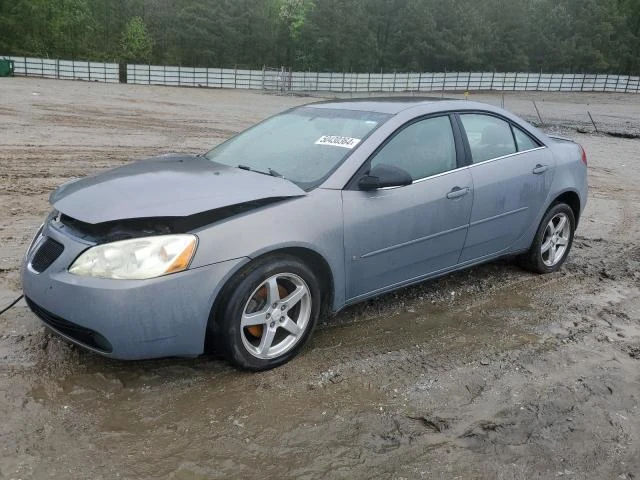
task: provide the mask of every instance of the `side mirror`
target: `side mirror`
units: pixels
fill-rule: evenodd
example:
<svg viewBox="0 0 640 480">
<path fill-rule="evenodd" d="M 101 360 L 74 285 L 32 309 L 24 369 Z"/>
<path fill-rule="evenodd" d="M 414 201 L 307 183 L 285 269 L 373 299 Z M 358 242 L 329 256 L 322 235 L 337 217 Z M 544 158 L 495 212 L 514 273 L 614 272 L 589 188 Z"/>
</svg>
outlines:
<svg viewBox="0 0 640 480">
<path fill-rule="evenodd" d="M 383 164 L 378 164 L 366 175 L 360 178 L 358 185 L 359 189 L 365 191 L 369 191 L 382 188 L 404 186 L 409 185 L 413 183 L 413 179 L 409 173 L 399 167 Z"/>
</svg>

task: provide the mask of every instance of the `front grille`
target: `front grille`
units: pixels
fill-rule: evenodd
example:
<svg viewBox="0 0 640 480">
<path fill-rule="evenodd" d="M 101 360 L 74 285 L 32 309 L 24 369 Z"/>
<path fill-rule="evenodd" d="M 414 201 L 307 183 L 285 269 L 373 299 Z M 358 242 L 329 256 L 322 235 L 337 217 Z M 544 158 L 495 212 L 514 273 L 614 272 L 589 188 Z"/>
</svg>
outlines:
<svg viewBox="0 0 640 480">
<path fill-rule="evenodd" d="M 31 261 L 31 266 L 36 272 L 40 273 L 47 269 L 62 253 L 64 249 L 64 246 L 58 242 L 50 238 L 47 238 L 38 249 Z"/>
<path fill-rule="evenodd" d="M 29 298 L 24 297 L 29 307 L 45 324 L 65 335 L 80 343 L 105 353 L 112 353 L 112 346 L 106 338 L 97 332 L 87 328 L 78 325 L 63 319 L 47 311 L 36 304 Z"/>
</svg>

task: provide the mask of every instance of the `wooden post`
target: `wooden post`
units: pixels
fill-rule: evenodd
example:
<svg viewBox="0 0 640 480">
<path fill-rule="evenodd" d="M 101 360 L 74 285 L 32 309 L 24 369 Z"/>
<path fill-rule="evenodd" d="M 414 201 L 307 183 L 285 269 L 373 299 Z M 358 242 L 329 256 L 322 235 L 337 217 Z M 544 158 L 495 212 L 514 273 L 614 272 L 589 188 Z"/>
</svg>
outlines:
<svg viewBox="0 0 640 480">
<path fill-rule="evenodd" d="M 544 123 L 541 117 L 540 112 L 535 101 L 533 99 L 532 102 L 537 113 L 538 117 L 540 121 L 540 125 L 544 125 Z"/>
<path fill-rule="evenodd" d="M 445 66 L 445 70 L 442 85 L 441 97 L 444 97 L 444 94 L 446 86 L 447 74 L 447 70 Z"/>
<path fill-rule="evenodd" d="M 587 112 L 589 117 L 594 127 L 596 133 L 599 133 L 595 122 L 590 112 L 588 110 Z"/>
</svg>

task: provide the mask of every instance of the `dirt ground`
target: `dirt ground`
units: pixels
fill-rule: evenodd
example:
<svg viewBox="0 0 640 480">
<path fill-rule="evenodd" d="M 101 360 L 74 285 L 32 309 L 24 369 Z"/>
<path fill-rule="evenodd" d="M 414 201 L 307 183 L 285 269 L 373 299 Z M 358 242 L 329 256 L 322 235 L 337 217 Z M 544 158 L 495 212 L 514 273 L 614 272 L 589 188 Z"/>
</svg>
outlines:
<svg viewBox="0 0 640 480">
<path fill-rule="evenodd" d="M 640 479 L 640 140 L 591 133 L 590 111 L 600 131 L 640 134 L 640 96 L 608 94 L 528 94 L 506 94 L 506 108 L 539 123 L 532 101 L 536 101 L 547 130 L 558 131 L 582 143 L 589 153 L 590 200 L 569 259 L 561 272 L 546 276 L 531 275 L 505 260 L 402 290 L 356 306 L 325 322 L 300 357 L 279 369 L 259 374 L 241 373 L 216 358 L 178 359 L 129 363 L 113 361 L 79 350 L 47 332 L 22 301 L 0 317 L 0 479 L 111 479 L 115 478 L 226 479 L 300 478 L 389 479 L 456 478 L 534 479 L 539 478 Z M 269 114 L 314 99 L 232 91 L 98 84 L 16 78 L 0 80 L 0 309 L 20 294 L 19 267 L 28 242 L 49 209 L 48 195 L 59 183 L 150 155 L 174 151 L 200 152 Z M 500 105 L 501 95 L 474 95 L 470 98 Z"/>
</svg>

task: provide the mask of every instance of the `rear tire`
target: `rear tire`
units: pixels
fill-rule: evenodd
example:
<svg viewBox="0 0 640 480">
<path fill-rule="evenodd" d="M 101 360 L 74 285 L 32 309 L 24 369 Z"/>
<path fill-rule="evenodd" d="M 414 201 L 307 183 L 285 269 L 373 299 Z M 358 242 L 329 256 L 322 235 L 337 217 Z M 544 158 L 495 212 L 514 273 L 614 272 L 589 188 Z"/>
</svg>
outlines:
<svg viewBox="0 0 640 480">
<path fill-rule="evenodd" d="M 557 203 L 551 206 L 541 221 L 529 251 L 520 258 L 520 262 L 523 267 L 537 273 L 545 274 L 558 271 L 566 260 L 572 246 L 576 224 L 575 217 L 572 209 L 566 203 Z"/>
<path fill-rule="evenodd" d="M 260 259 L 250 264 L 230 280 L 224 289 L 221 302 L 214 319 L 210 323 L 210 332 L 215 345 L 231 363 L 242 368 L 254 371 L 266 370 L 282 365 L 297 355 L 312 334 L 320 314 L 321 294 L 320 283 L 311 269 L 297 258 L 289 255 L 279 254 Z"/>
</svg>

